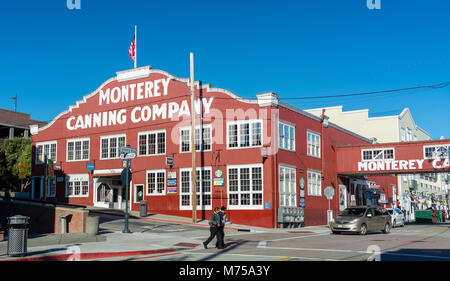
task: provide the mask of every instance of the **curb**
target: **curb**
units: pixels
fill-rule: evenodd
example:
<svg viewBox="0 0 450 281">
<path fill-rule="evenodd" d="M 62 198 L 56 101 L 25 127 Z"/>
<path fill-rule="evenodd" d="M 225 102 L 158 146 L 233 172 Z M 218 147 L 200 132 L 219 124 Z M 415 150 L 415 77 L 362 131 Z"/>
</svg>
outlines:
<svg viewBox="0 0 450 281">
<path fill-rule="evenodd" d="M 24 258 L 11 259 L 7 260 L 1 260 L 4 261 L 20 262 L 25 261 L 68 261 L 69 259 L 82 260 L 98 259 L 105 258 L 121 257 L 132 256 L 147 255 L 176 252 L 176 250 L 172 248 L 165 248 L 167 249 L 151 250 L 136 251 L 120 252 L 114 252 L 92 253 L 68 254 L 53 255 L 36 257 Z"/>
</svg>

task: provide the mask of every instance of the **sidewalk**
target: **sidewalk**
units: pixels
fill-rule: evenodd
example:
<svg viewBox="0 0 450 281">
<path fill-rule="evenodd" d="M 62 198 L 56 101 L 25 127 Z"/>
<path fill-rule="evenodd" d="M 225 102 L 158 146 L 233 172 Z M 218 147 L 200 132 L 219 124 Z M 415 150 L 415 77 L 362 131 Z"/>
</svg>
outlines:
<svg viewBox="0 0 450 281">
<path fill-rule="evenodd" d="M 180 235 L 180 233 L 167 233 L 137 232 L 126 234 L 120 231 L 105 229 L 100 227 L 98 235 L 90 235 L 83 233 L 53 234 L 29 235 L 26 257 L 11 257 L 6 255 L 7 249 L 7 241 L 0 242 L 0 261 L 53 261 L 118 259 L 122 260 L 133 259 L 143 256 L 175 255 L 177 251 L 186 250 L 203 247 L 198 237 L 203 236 L 207 237 L 209 233 L 204 232 L 209 226 L 207 221 L 200 221 L 194 224 L 190 218 L 156 214 L 151 214 L 146 217 L 140 217 L 138 212 L 130 212 L 130 218 L 200 227 L 198 234 L 194 229 L 192 235 Z M 301 233 L 321 233 L 330 231 L 327 226 L 317 226 L 297 228 L 272 229 L 230 224 L 225 227 L 227 231 L 242 231 L 256 233 L 270 232 Z M 123 216 L 123 212 L 117 210 L 103 209 L 90 207 L 91 214 L 100 213 L 119 216 Z"/>
</svg>

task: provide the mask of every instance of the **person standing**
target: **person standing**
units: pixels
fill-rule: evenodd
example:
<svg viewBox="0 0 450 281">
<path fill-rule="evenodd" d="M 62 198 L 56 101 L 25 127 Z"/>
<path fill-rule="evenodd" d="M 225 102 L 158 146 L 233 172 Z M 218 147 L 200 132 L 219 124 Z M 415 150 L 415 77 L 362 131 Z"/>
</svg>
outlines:
<svg viewBox="0 0 450 281">
<path fill-rule="evenodd" d="M 442 221 L 445 222 L 446 220 L 446 214 L 445 209 L 443 209 L 441 210 L 442 214 Z"/>
<path fill-rule="evenodd" d="M 216 248 L 225 248 L 224 237 L 224 228 L 226 221 L 227 223 L 226 212 L 226 207 L 224 206 L 222 206 L 220 211 L 219 213 L 221 225 L 218 231 L 219 231 L 218 236 L 221 235 L 221 238 L 216 240 L 218 241 L 216 243 Z M 220 245 L 219 243 L 219 239 L 222 243 Z"/>
<path fill-rule="evenodd" d="M 222 235 L 218 232 L 220 232 L 219 227 L 220 229 L 221 223 L 219 213 L 219 207 L 215 207 L 214 211 L 211 215 L 209 220 L 210 230 L 210 237 L 204 242 L 203 243 L 205 249 L 207 249 L 207 246 L 215 236 L 216 238 L 217 236 L 218 244 L 220 246 L 223 244 Z M 217 248 L 222 249 L 223 249 L 223 247 L 219 247 Z"/>
</svg>

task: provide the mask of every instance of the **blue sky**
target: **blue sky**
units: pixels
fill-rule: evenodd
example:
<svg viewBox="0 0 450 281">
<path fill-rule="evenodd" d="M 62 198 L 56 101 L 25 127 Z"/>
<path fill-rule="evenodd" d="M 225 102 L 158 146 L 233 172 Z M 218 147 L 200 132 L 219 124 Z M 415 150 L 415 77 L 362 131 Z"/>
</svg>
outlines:
<svg viewBox="0 0 450 281">
<path fill-rule="evenodd" d="M 138 24 L 138 66 L 149 65 L 181 77 L 189 77 L 189 52 L 195 52 L 195 79 L 232 91 L 241 96 L 254 98 L 257 93 L 274 91 L 284 98 L 347 94 L 419 86 L 449 81 L 450 53 L 449 18 L 450 4 L 449 0 L 381 0 L 381 10 L 368 10 L 365 0 L 292 0 L 288 1 L 246 0 L 209 1 L 97 0 L 81 0 L 81 10 L 69 10 L 66 5 L 67 0 L 23 0 L 19 1 L 4 1 L 0 9 L 0 75 L 1 108 L 13 110 L 13 94 L 18 93 L 18 111 L 30 113 L 33 119 L 49 121 L 87 94 L 93 91 L 118 71 L 132 68 L 133 64 L 128 55 L 128 48 L 134 32 L 134 25 Z M 417 124 L 429 132 L 434 140 L 442 135 L 450 139 L 450 86 L 438 89 L 426 89 L 383 95 L 313 100 L 285 100 L 302 109 L 339 105 L 344 105 L 344 110 L 369 109 L 373 116 L 388 115 L 409 107 Z"/>
</svg>

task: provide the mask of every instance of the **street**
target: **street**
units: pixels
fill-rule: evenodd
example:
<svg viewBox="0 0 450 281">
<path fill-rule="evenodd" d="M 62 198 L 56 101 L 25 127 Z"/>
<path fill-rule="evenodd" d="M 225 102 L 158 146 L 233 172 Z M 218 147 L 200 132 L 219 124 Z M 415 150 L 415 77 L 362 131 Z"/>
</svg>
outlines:
<svg viewBox="0 0 450 281">
<path fill-rule="evenodd" d="M 167 245 L 167 240 L 180 241 L 186 241 L 175 244 L 175 251 L 167 253 L 143 256 L 112 258 L 108 260 L 165 261 L 362 261 L 366 260 L 385 261 L 450 261 L 450 224 L 446 223 L 426 224 L 409 224 L 404 227 L 393 228 L 390 234 L 384 234 L 380 232 L 369 232 L 366 236 L 350 233 L 337 235 L 331 234 L 327 227 L 323 226 L 294 229 L 269 229 L 257 232 L 248 232 L 226 231 L 225 236 L 226 248 L 222 250 L 215 249 L 215 239 L 208 245 L 208 249 L 203 248 L 202 243 L 209 235 L 208 227 L 159 222 L 137 219 L 130 219 L 129 225 L 131 232 L 138 232 L 154 246 L 160 243 Z M 102 231 L 121 231 L 123 227 L 123 219 L 116 216 L 102 215 L 100 227 Z"/>
</svg>

